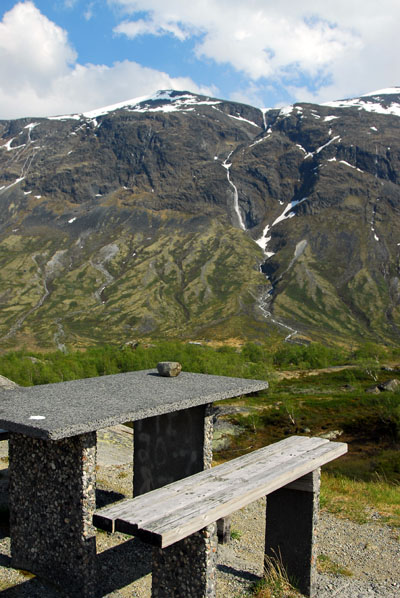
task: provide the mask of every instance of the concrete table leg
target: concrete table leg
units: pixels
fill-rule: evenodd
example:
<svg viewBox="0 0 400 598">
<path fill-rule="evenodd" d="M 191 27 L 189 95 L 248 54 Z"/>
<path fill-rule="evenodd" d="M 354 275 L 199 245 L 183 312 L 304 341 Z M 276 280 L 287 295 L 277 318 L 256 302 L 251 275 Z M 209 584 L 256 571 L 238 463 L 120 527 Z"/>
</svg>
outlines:
<svg viewBox="0 0 400 598">
<path fill-rule="evenodd" d="M 215 598 L 216 565 L 217 545 L 216 524 L 213 524 L 164 549 L 154 549 L 153 554 L 152 587 L 152 598 Z"/>
<path fill-rule="evenodd" d="M 135 422 L 134 429 L 134 495 L 137 496 L 211 467 L 212 455 L 212 440 L 213 428 L 212 405 L 209 404 Z M 214 524 L 165 549 L 153 549 L 153 567 L 152 594 L 153 598 L 199 598 L 215 596 L 215 565 L 217 538 Z"/>
<path fill-rule="evenodd" d="M 293 483 L 272 493 L 267 496 L 265 556 L 273 562 L 277 559 L 293 584 L 304 594 L 308 596 L 314 596 L 316 568 L 315 528 L 318 520 L 320 479 L 320 468 Z"/>
<path fill-rule="evenodd" d="M 12 433 L 9 442 L 10 483 L 9 488 L 11 555 L 13 567 L 28 570 L 63 587 L 64 594 L 72 597 L 93 598 L 96 594 L 96 549 L 95 530 L 92 524 L 92 516 L 95 509 L 96 443 L 96 433 L 88 433 L 57 441 L 45 440 Z"/>
<path fill-rule="evenodd" d="M 212 444 L 213 424 L 210 404 L 191 408 L 134 422 L 134 478 L 133 483 L 134 497 L 211 467 L 212 455 Z"/>
</svg>

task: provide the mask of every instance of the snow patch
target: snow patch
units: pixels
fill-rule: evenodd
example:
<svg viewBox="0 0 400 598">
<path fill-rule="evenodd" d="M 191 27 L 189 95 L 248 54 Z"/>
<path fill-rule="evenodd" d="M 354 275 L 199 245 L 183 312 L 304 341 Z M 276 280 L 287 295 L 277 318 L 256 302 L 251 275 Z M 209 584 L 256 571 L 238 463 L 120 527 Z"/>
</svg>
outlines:
<svg viewBox="0 0 400 598">
<path fill-rule="evenodd" d="M 324 117 L 323 121 L 326 122 L 332 121 L 332 120 L 340 118 L 338 116 L 330 115 L 325 117 Z"/>
<path fill-rule="evenodd" d="M 359 172 L 363 173 L 365 172 L 355 166 L 343 160 L 341 160 L 340 163 L 345 165 L 349 167 L 358 171 Z"/>
<path fill-rule="evenodd" d="M 30 131 L 34 128 L 40 124 L 41 123 L 33 122 L 35 123 L 31 123 L 25 126 L 24 129 L 28 129 Z"/>
<path fill-rule="evenodd" d="M 258 128 L 260 128 L 260 126 L 252 121 L 249 120 L 242 117 L 231 115 L 227 115 L 231 118 L 248 123 L 249 124 Z"/>
<path fill-rule="evenodd" d="M 50 120 L 62 121 L 67 120 L 80 120 L 82 116 L 81 114 L 70 114 L 72 115 L 53 116 L 47 117 L 49 121 Z"/>
<path fill-rule="evenodd" d="M 400 94 L 400 87 L 392 87 L 390 88 L 382 89 L 367 93 L 368 94 L 364 94 L 360 97 L 366 97 L 380 95 L 387 95 Z"/>
<path fill-rule="evenodd" d="M 252 143 L 249 147 L 250 148 L 270 138 L 271 136 L 269 133 L 267 136 L 263 137 L 260 139 L 258 139 Z"/>
<path fill-rule="evenodd" d="M 16 180 L 16 181 L 7 186 L 2 186 L 0 189 L 0 191 L 4 192 L 5 191 L 19 183 L 23 180 L 25 179 L 25 177 L 21 177 L 17 179 Z"/>
<path fill-rule="evenodd" d="M 270 225 L 266 225 L 260 238 L 255 240 L 255 241 L 263 250 L 265 254 L 266 250 L 267 243 L 271 240 L 271 236 L 268 236 L 268 233 L 271 227 Z"/>
<path fill-rule="evenodd" d="M 267 245 L 271 239 L 271 236 L 268 236 L 270 229 L 280 222 L 287 219 L 291 218 L 295 216 L 295 212 L 292 212 L 293 208 L 307 199 L 307 197 L 305 197 L 300 200 L 296 200 L 288 203 L 281 215 L 276 218 L 274 222 L 270 225 L 266 225 L 260 238 L 254 241 L 263 249 L 264 253 L 267 257 L 272 257 L 267 254 L 272 252 L 266 252 Z"/>
<path fill-rule="evenodd" d="M 11 147 L 11 145 L 15 138 L 12 138 L 5 144 L 0 147 L 3 148 L 7 150 L 8 151 L 10 151 L 18 149 L 25 147 L 26 144 L 22 144 L 14 147 Z"/>
<path fill-rule="evenodd" d="M 299 144 L 296 144 L 296 148 L 297 147 L 306 154 L 307 154 L 307 152 L 304 147 Z"/>
<path fill-rule="evenodd" d="M 69 225 L 70 224 L 71 224 L 78 219 L 76 218 L 78 217 L 74 217 L 68 220 Z"/>
<path fill-rule="evenodd" d="M 321 152 L 321 151 L 332 143 L 336 140 L 339 139 L 340 141 L 340 136 L 338 135 L 334 137 L 326 143 L 318 148 L 315 152 L 317 154 Z"/>
<path fill-rule="evenodd" d="M 391 94 L 400 94 L 400 88 L 390 88 L 378 91 L 367 94 L 357 98 L 327 102 L 321 105 L 339 108 L 349 108 L 353 107 L 370 112 L 388 115 L 400 116 L 400 102 L 392 102 L 387 105 L 383 105 L 379 96 Z"/>
<path fill-rule="evenodd" d="M 289 116 L 292 112 L 294 108 L 293 104 L 282 108 L 280 110 L 279 116 Z"/>
</svg>

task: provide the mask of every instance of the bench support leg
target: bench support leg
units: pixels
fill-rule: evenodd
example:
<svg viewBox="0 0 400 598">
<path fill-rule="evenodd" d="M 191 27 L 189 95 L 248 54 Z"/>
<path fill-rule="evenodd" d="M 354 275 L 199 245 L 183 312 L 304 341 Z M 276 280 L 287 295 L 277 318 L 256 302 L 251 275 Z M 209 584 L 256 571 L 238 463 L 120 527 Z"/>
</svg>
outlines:
<svg viewBox="0 0 400 598">
<path fill-rule="evenodd" d="M 317 470 L 301 478 L 295 482 L 267 496 L 266 525 L 266 540 L 265 553 L 268 563 L 277 559 L 293 584 L 304 594 L 308 596 L 313 596 L 315 583 L 316 563 L 315 529 L 318 517 L 320 478 L 320 469 Z"/>
<path fill-rule="evenodd" d="M 91 523 L 95 505 L 96 433 L 88 433 L 57 441 L 46 440 L 10 433 L 9 450 L 10 482 L 9 487 L 11 556 L 13 567 L 31 571 L 62 587 L 66 595 L 73 597 L 91 598 L 96 595 L 96 549 L 95 530 Z"/>
<path fill-rule="evenodd" d="M 216 524 L 213 524 L 164 549 L 155 548 L 153 552 L 152 587 L 152 598 L 215 598 L 217 541 Z"/>
<path fill-rule="evenodd" d="M 231 539 L 231 516 L 227 516 L 222 518 L 217 521 L 217 526 L 218 544 L 228 544 Z"/>
</svg>

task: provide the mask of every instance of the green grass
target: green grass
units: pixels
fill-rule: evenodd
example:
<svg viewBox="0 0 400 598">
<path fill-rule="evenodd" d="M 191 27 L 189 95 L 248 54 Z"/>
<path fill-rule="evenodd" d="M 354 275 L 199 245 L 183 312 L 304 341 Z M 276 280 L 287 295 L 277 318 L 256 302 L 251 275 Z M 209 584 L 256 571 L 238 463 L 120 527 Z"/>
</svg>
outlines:
<svg viewBox="0 0 400 598">
<path fill-rule="evenodd" d="M 329 556 L 324 554 L 319 554 L 317 561 L 317 568 L 320 573 L 324 573 L 336 575 L 341 575 L 349 577 L 352 576 L 352 572 L 348 568 L 341 565 L 332 560 Z"/>
<path fill-rule="evenodd" d="M 323 472 L 321 488 L 321 507 L 341 518 L 349 519 L 361 524 L 371 521 L 388 524 L 395 527 L 400 527 L 400 484 L 390 483 L 381 479 L 377 476 L 375 480 L 365 481 L 354 480 L 343 475 L 338 476 Z"/>
<path fill-rule="evenodd" d="M 240 531 L 233 529 L 231 529 L 230 536 L 232 540 L 240 540 L 242 535 Z"/>
</svg>

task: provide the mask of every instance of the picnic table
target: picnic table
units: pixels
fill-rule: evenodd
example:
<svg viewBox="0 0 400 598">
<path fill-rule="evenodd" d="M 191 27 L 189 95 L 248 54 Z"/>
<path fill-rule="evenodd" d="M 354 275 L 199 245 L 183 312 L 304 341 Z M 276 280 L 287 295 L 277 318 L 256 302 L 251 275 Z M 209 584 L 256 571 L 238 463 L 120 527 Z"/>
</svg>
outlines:
<svg viewBox="0 0 400 598">
<path fill-rule="evenodd" d="M 183 372 L 177 377 L 169 378 L 160 376 L 155 369 L 11 390 L 2 393 L 0 408 L 0 426 L 9 432 L 9 459 L 10 481 L 9 491 L 11 552 L 12 566 L 31 571 L 62 587 L 69 596 L 88 598 L 96 597 L 96 539 L 92 520 L 96 505 L 96 431 L 119 423 L 134 422 L 134 495 L 138 496 L 211 467 L 213 426 L 212 403 L 266 389 L 269 383 L 263 381 Z"/>
</svg>

